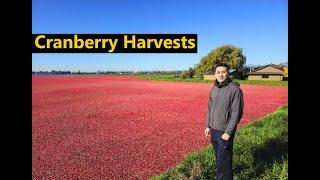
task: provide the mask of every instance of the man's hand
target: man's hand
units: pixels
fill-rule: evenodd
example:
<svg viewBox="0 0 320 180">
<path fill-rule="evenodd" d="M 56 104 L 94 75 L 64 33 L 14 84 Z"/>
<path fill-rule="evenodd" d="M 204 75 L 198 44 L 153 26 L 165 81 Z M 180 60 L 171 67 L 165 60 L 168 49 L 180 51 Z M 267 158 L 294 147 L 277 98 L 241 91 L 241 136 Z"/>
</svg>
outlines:
<svg viewBox="0 0 320 180">
<path fill-rule="evenodd" d="M 230 136 L 229 134 L 225 133 L 221 136 L 222 139 L 226 141 L 229 140 Z"/>
<path fill-rule="evenodd" d="M 210 128 L 207 127 L 205 130 L 205 137 L 207 138 L 209 136 Z"/>
</svg>

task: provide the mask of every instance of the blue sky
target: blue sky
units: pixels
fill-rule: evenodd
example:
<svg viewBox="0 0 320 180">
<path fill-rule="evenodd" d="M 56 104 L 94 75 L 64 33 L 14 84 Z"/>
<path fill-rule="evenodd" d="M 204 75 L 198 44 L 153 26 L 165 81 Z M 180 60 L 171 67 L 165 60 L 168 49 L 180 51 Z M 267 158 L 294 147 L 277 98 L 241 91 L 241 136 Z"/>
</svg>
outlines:
<svg viewBox="0 0 320 180">
<path fill-rule="evenodd" d="M 261 65 L 271 63 L 277 64 L 288 61 L 288 0 L 282 0 L 184 0 L 143 0 L 77 0 L 32 0 L 32 33 L 36 34 L 47 33 L 82 33 L 113 34 L 131 33 L 158 33 L 162 34 L 171 33 L 191 33 L 198 34 L 198 53 L 190 54 L 117 54 L 100 53 L 96 54 L 71 53 L 67 54 L 32 54 L 32 71 L 46 70 L 94 71 L 149 70 L 185 70 L 200 62 L 200 59 L 212 50 L 222 45 L 232 44 L 243 49 L 243 53 L 247 59 L 247 64 Z"/>
</svg>

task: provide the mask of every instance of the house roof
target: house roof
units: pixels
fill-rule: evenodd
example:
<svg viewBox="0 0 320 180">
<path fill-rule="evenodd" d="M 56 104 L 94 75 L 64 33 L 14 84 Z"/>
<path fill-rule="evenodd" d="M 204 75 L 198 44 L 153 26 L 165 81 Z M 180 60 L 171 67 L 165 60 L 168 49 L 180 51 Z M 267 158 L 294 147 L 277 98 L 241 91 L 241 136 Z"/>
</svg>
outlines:
<svg viewBox="0 0 320 180">
<path fill-rule="evenodd" d="M 203 74 L 205 75 L 214 75 L 214 72 L 210 71 L 205 73 Z"/>
<path fill-rule="evenodd" d="M 269 65 L 262 66 L 254 70 L 254 71 L 258 71 L 267 67 L 269 67 L 269 66 L 277 69 L 283 71 L 281 67 L 277 65 L 273 64 L 267 64 Z"/>
<path fill-rule="evenodd" d="M 251 72 L 246 73 L 249 75 L 251 74 L 254 75 L 283 75 L 283 70 L 280 66 L 273 64 L 267 64 L 269 65 L 262 66 L 258 68 Z M 268 68 L 266 67 L 271 67 L 276 69 L 281 71 L 278 72 L 257 72 L 265 68 Z"/>
<path fill-rule="evenodd" d="M 283 75 L 283 73 L 277 72 L 250 72 L 246 74 L 248 74 L 248 75 L 252 74 L 257 75 L 262 75 L 266 74 L 269 75 Z"/>
</svg>

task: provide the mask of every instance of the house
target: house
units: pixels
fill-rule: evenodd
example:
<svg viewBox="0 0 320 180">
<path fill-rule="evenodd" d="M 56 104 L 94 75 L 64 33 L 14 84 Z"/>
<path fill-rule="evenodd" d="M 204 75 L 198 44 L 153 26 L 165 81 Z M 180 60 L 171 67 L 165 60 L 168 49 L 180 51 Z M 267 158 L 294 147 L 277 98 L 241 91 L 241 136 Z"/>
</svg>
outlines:
<svg viewBox="0 0 320 180">
<path fill-rule="evenodd" d="M 267 80 L 282 81 L 284 76 L 284 73 L 283 68 L 280 67 L 280 66 L 273 64 L 269 64 L 258 68 L 251 72 L 247 73 L 248 77 L 248 80 Z"/>
<path fill-rule="evenodd" d="M 229 72 L 230 72 L 230 76 L 228 76 L 232 79 L 241 79 L 241 74 L 238 70 L 232 69 L 230 69 Z M 216 79 L 214 73 L 215 72 L 210 71 L 204 74 L 204 80 L 214 80 Z"/>
<path fill-rule="evenodd" d="M 214 73 L 215 72 L 210 71 L 204 74 L 204 78 L 202 79 L 207 80 L 215 80 L 216 79 Z"/>
</svg>

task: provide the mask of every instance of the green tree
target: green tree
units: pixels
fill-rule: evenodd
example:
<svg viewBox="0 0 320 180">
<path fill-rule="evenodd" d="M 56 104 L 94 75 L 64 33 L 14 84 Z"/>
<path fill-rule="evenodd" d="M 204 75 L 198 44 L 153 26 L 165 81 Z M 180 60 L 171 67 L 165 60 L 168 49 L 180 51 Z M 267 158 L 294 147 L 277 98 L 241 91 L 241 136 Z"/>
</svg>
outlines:
<svg viewBox="0 0 320 180">
<path fill-rule="evenodd" d="M 226 45 L 224 45 L 217 48 L 208 53 L 207 55 L 201 58 L 200 63 L 197 64 L 195 69 L 195 73 L 197 77 L 203 77 L 203 74 L 207 72 L 215 70 L 214 69 L 216 64 L 220 62 L 222 63 L 226 63 L 230 68 L 235 69 L 241 69 L 246 62 L 246 57 L 242 54 L 242 49 L 230 44 Z"/>
<path fill-rule="evenodd" d="M 192 78 L 194 76 L 195 72 L 195 70 L 194 69 L 190 67 L 187 72 L 189 78 Z"/>
</svg>

